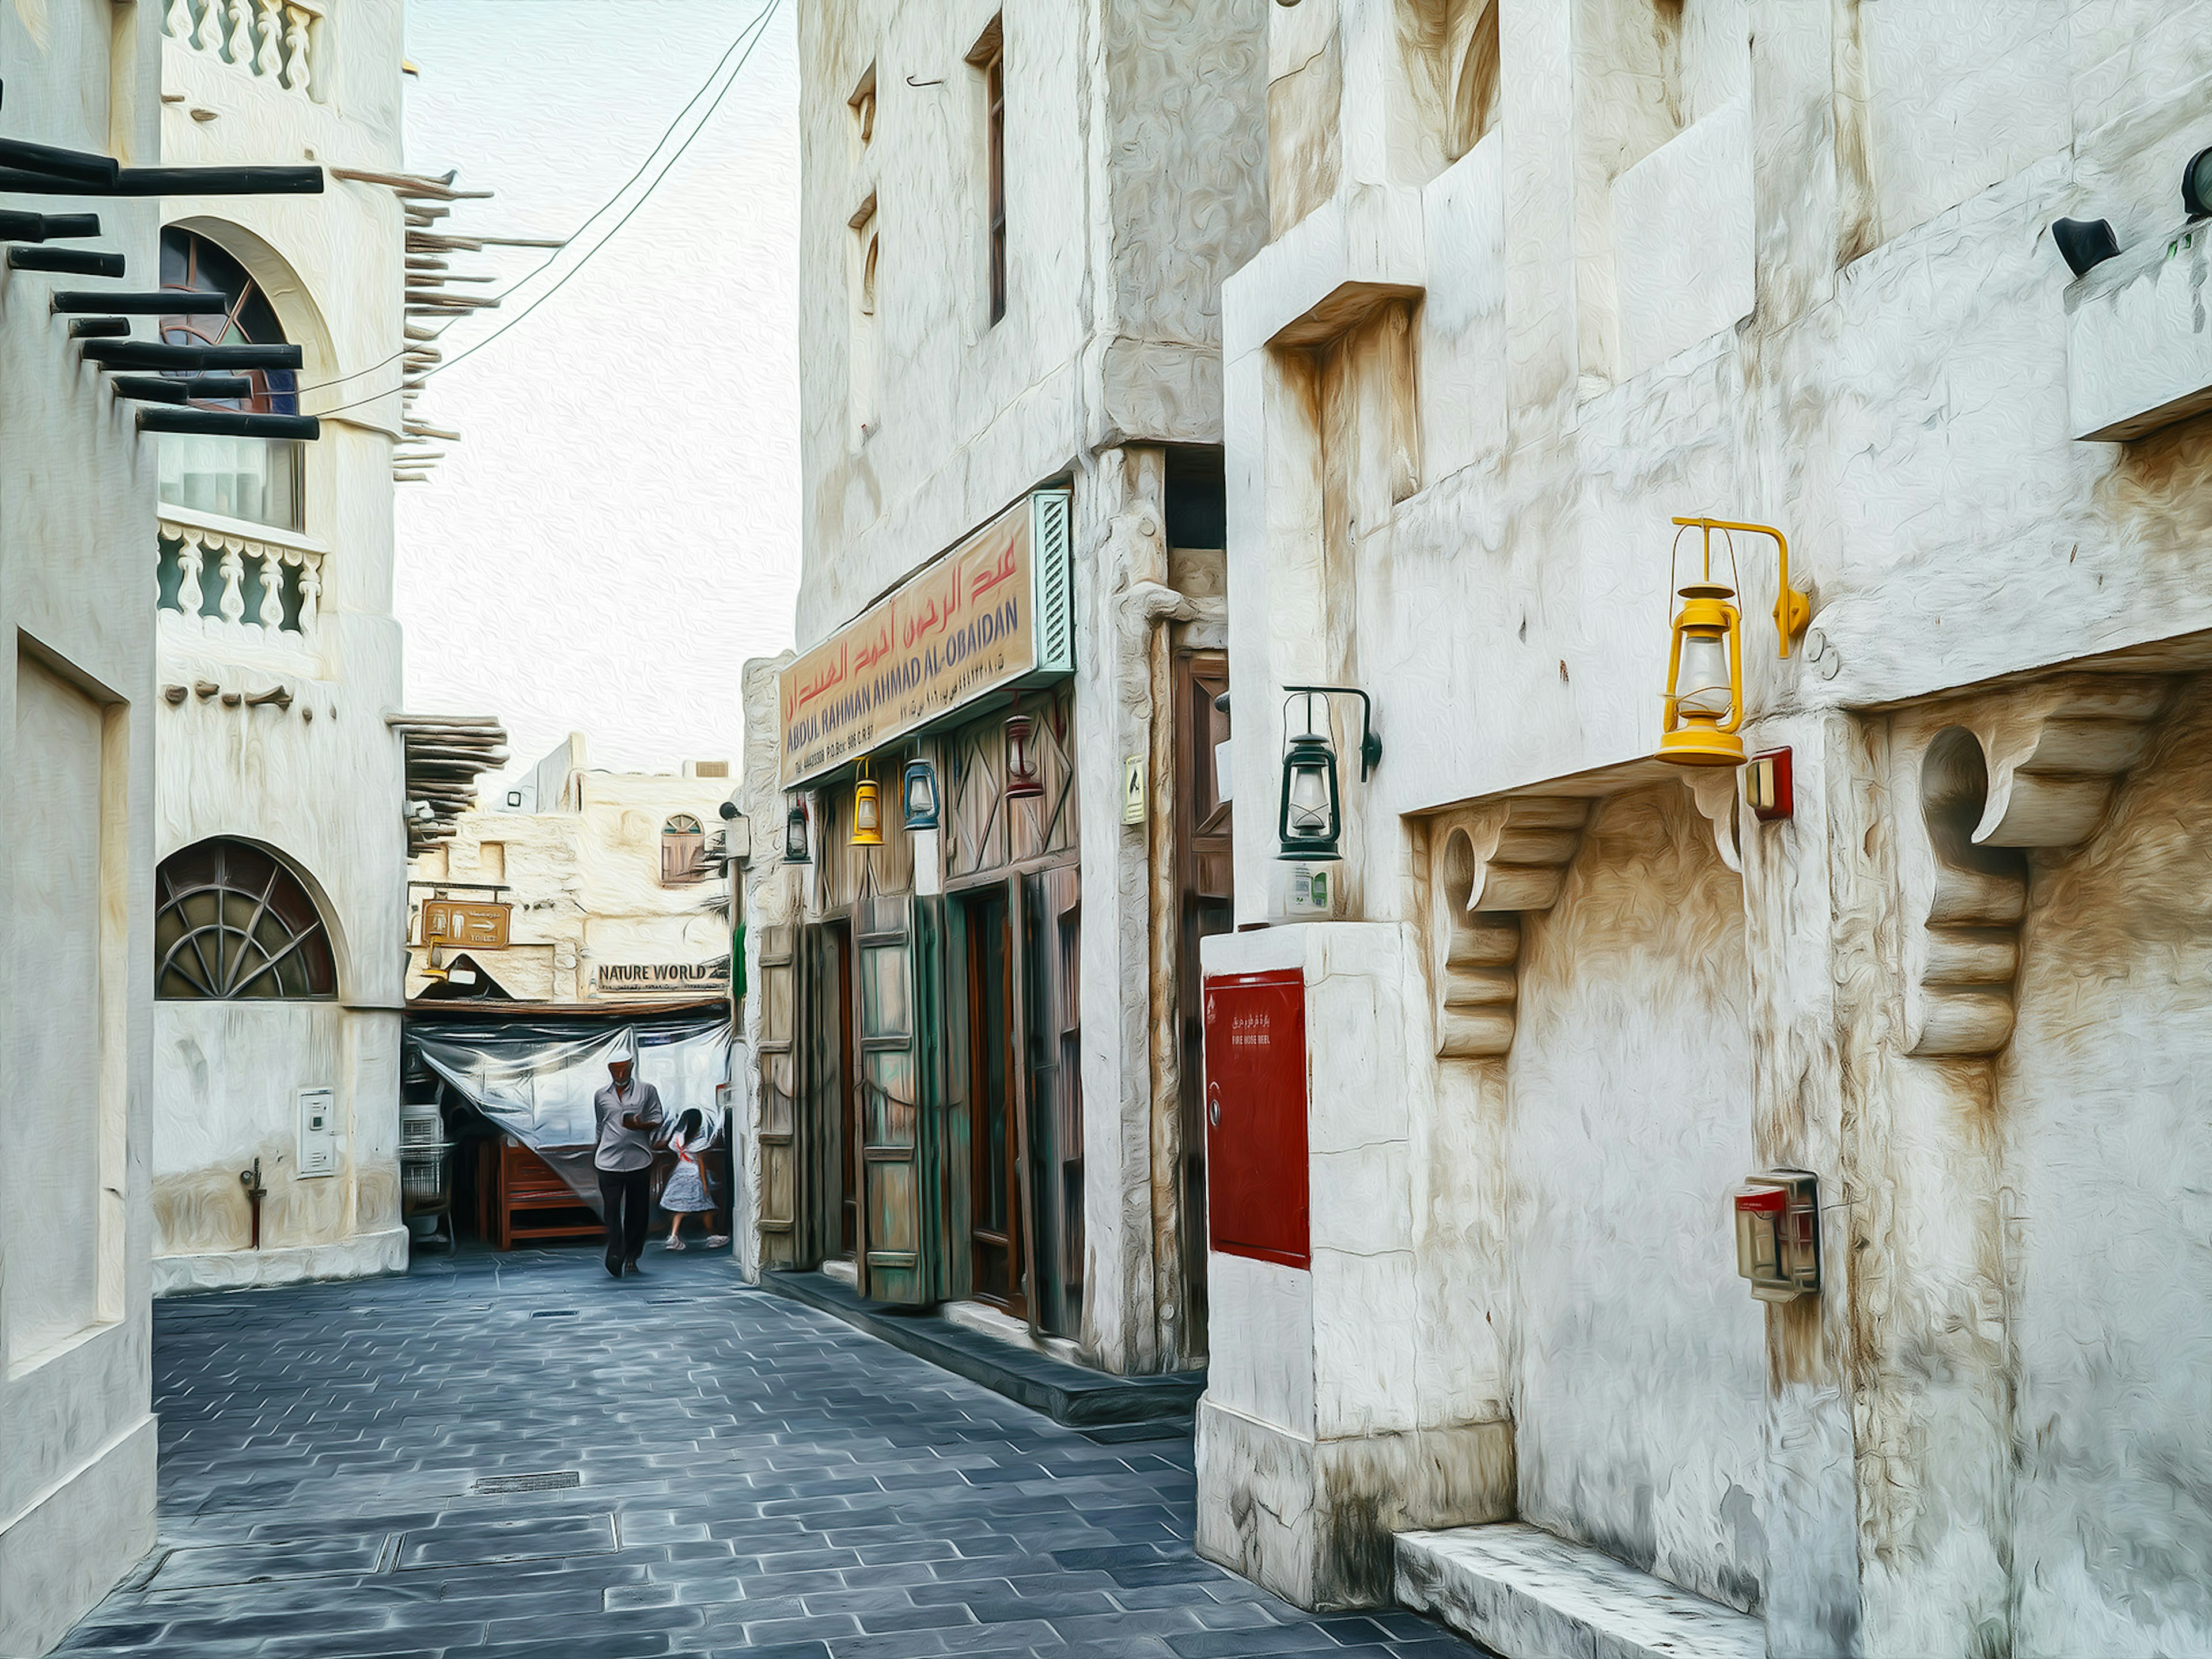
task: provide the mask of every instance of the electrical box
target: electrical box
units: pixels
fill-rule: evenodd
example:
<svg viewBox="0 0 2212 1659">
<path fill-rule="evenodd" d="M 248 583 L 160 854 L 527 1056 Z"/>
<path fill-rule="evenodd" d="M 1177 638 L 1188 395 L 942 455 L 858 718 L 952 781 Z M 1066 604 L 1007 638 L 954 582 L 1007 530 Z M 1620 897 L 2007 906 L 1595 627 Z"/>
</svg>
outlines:
<svg viewBox="0 0 2212 1659">
<path fill-rule="evenodd" d="M 1285 864 L 1285 907 L 1288 915 L 1296 920 L 1327 920 L 1334 915 L 1336 879 L 1340 866 L 1336 860 L 1298 860 Z"/>
<path fill-rule="evenodd" d="M 296 1173 L 301 1178 L 334 1176 L 337 1168 L 337 1134 L 334 1091 L 326 1087 L 299 1091 L 297 1097 L 298 1129 Z"/>
<path fill-rule="evenodd" d="M 1734 1197 L 1739 1274 L 1751 1283 L 1753 1297 L 1764 1301 L 1784 1303 L 1820 1289 L 1817 1185 L 1814 1175 L 1796 1171 L 1777 1171 L 1749 1177 Z"/>
<path fill-rule="evenodd" d="M 1291 969 L 1206 978 L 1204 1000 L 1208 1219 L 1211 1246 L 1215 1251 L 1304 1268 L 1310 1262 L 1307 1150 L 1308 1085 L 1304 972 Z"/>
</svg>

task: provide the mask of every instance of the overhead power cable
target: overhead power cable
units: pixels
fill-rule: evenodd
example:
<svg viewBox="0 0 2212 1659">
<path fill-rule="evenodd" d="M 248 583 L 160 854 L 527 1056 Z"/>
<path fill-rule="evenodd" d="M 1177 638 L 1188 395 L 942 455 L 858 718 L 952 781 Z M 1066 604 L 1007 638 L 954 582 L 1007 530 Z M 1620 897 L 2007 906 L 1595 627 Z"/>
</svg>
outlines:
<svg viewBox="0 0 2212 1659">
<path fill-rule="evenodd" d="M 744 70 L 781 0 L 767 0 L 761 10 L 726 51 L 721 60 L 654 147 L 653 152 L 613 197 L 579 227 L 569 240 L 605 214 L 651 167 L 653 159 L 666 144 L 670 137 L 705 93 L 732 54 L 744 48 L 703 113 L 619 219 L 548 288 L 498 327 L 453 357 L 426 370 L 420 378 L 424 380 L 458 365 L 523 321 L 559 290 L 605 247 L 653 195 L 705 127 Z M 326 416 L 377 402 L 392 394 L 395 388 L 318 412 Z M 558 251 L 545 262 L 505 292 L 512 294 L 547 269 L 561 257 Z M 404 355 L 404 349 L 386 361 L 386 364 Z M 322 385 L 336 385 L 336 380 Z"/>
</svg>

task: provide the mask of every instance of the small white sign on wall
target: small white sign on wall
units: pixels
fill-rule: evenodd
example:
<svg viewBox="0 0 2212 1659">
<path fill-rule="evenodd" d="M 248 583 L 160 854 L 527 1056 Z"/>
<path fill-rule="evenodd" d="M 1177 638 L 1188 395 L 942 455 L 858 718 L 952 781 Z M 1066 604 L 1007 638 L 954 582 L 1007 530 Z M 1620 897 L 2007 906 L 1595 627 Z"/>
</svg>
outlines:
<svg viewBox="0 0 2212 1659">
<path fill-rule="evenodd" d="M 337 1168 L 337 1137 L 334 1091 L 327 1087 L 299 1091 L 297 1097 L 298 1119 L 297 1176 L 302 1178 L 334 1176 Z"/>
<path fill-rule="evenodd" d="M 1123 762 L 1122 823 L 1126 825 L 1140 825 L 1147 822 L 1146 764 L 1144 756 L 1125 757 Z"/>
</svg>

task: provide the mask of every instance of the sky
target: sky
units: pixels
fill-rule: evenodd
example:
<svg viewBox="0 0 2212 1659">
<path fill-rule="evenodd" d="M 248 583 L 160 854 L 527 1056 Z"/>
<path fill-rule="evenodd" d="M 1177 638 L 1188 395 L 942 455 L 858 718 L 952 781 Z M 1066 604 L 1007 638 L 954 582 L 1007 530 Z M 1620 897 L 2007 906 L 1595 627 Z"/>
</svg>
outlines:
<svg viewBox="0 0 2212 1659">
<path fill-rule="evenodd" d="M 515 774 L 580 730 L 593 767 L 675 771 L 684 759 L 741 758 L 741 664 L 789 644 L 799 567 L 798 392 L 795 331 L 799 184 L 794 0 L 781 0 L 763 36 L 713 117 L 636 213 L 568 284 L 496 342 L 428 380 L 416 409 L 430 424 L 460 431 L 427 482 L 398 486 L 396 610 L 405 632 L 406 703 L 410 712 L 496 714 L 507 728 Z M 634 173 L 764 0 L 414 0 L 408 8 L 407 166 L 496 196 L 458 204 L 440 230 L 532 238 L 568 236 Z M 447 360 L 508 319 L 576 257 L 577 248 L 501 307 L 453 326 L 441 344 Z M 523 276 L 545 252 L 453 254 L 453 269 Z M 588 233 L 595 240 L 622 214 L 617 207 Z"/>
</svg>

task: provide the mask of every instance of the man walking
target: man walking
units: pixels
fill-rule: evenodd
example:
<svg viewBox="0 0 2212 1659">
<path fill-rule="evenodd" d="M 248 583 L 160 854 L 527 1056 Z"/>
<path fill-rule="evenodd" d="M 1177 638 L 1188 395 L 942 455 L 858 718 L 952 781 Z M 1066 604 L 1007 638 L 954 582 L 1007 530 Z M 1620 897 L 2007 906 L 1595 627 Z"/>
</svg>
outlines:
<svg viewBox="0 0 2212 1659">
<path fill-rule="evenodd" d="M 611 1083 L 598 1091 L 594 1099 L 597 1129 L 595 1160 L 607 1237 L 605 1263 L 610 1276 L 620 1277 L 625 1268 L 635 1273 L 647 1231 L 653 1131 L 662 1124 L 665 1116 L 658 1091 L 651 1083 L 633 1083 L 634 1060 L 621 1056 L 608 1062 Z"/>
</svg>

